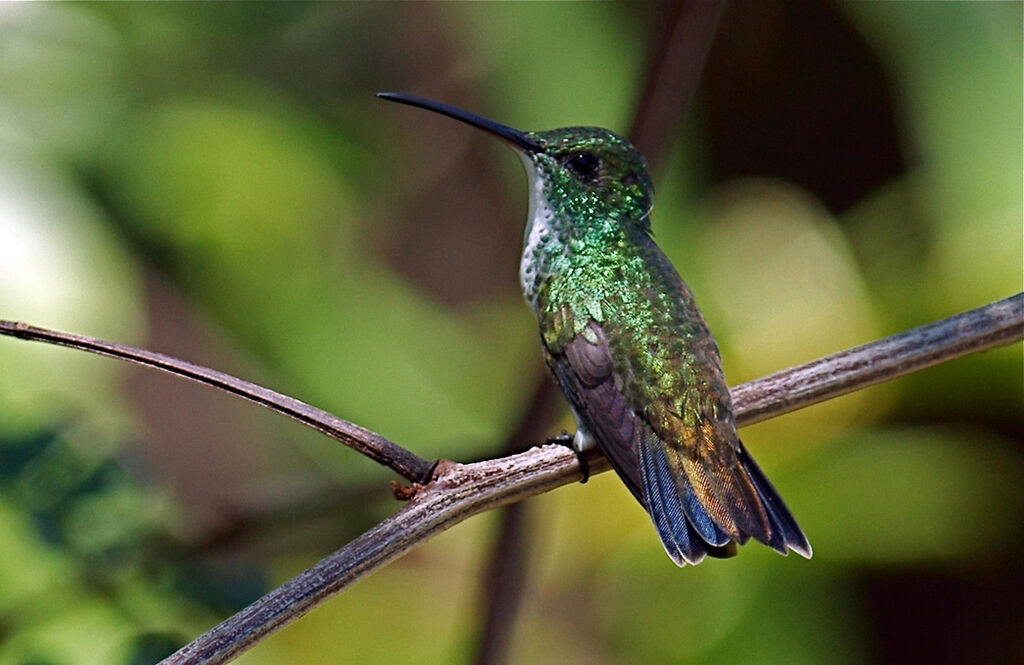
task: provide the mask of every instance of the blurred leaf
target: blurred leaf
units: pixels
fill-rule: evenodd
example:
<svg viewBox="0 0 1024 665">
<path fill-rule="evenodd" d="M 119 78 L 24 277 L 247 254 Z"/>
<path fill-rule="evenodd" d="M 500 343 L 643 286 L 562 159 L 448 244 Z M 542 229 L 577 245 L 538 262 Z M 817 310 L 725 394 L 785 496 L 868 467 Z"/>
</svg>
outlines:
<svg viewBox="0 0 1024 665">
<path fill-rule="evenodd" d="M 576 5 L 569 3 L 549 3 L 517 5 L 498 3 L 471 3 L 456 6 L 451 14 L 473 50 L 475 67 L 483 76 L 485 87 L 493 92 L 492 99 L 515 99 L 519 114 L 503 121 L 526 130 L 542 130 L 559 126 L 588 125 L 605 126 L 620 132 L 627 131 L 634 100 L 639 91 L 645 49 L 635 47 L 644 26 L 635 15 L 612 3 Z"/>
<path fill-rule="evenodd" d="M 56 551 L 39 542 L 27 515 L 16 506 L 0 497 L 0 588 L 4 589 L 0 597 L 0 611 L 5 617 L 4 621 L 9 631 L 11 618 L 34 619 L 42 609 L 51 607 L 52 603 L 44 603 L 53 589 L 62 588 L 67 595 L 75 594 L 77 565 L 67 554 Z"/>
<path fill-rule="evenodd" d="M 708 561 L 695 568 L 681 570 L 670 564 L 660 547 L 655 546 L 659 561 L 640 566 L 634 549 L 621 552 L 602 573 L 594 605 L 600 624 L 607 633 L 620 657 L 653 663 L 690 662 L 712 649 L 734 630 L 756 596 L 762 572 L 753 567 L 729 565 L 720 561 Z"/>
<path fill-rule="evenodd" d="M 123 42 L 112 24 L 80 5 L 12 5 L 4 6 L 0 21 L 3 36 L 0 40 L 0 145 L 10 142 L 64 158 L 87 159 L 93 146 L 124 113 L 128 103 L 129 67 Z"/>
<path fill-rule="evenodd" d="M 815 561 L 848 564 L 895 564 L 915 562 L 965 562 L 996 556 L 1019 536 L 1024 519 L 1024 489 L 1019 480 L 1024 472 L 1024 459 L 992 434 L 970 429 L 955 431 L 932 427 L 854 432 L 817 451 L 800 465 L 799 479 L 777 481 L 787 490 L 785 496 L 815 548 Z"/>
<path fill-rule="evenodd" d="M 857 588 L 840 578 L 802 571 L 791 570 L 791 574 L 770 576 L 760 585 L 759 593 L 736 629 L 707 653 L 704 660 L 710 663 L 733 663 L 737 665 L 753 663 L 805 664 L 812 665 L 826 661 L 834 664 L 871 662 L 870 627 L 863 622 Z"/>
<path fill-rule="evenodd" d="M 119 611 L 101 599 L 67 604 L 45 619 L 12 637 L 0 647 L 0 658 L 10 663 L 34 662 L 73 663 L 84 665 L 108 665 L 124 662 L 132 628 Z"/>
<path fill-rule="evenodd" d="M 909 136 L 921 162 L 921 173 L 912 182 L 918 204 L 928 211 L 938 225 L 927 277 L 922 284 L 932 316 L 943 316 L 1012 294 L 1021 288 L 1024 239 L 1020 229 L 1024 210 L 1020 185 L 1024 172 L 1022 113 L 1022 6 L 1018 3 L 938 3 L 881 5 L 848 3 L 851 14 L 863 22 L 869 35 L 887 56 L 906 108 Z M 900 224 L 899 215 L 894 215 L 891 224 Z"/>
<path fill-rule="evenodd" d="M 135 306 L 138 296 L 136 276 L 128 256 L 94 210 L 61 172 L 25 154 L 8 153 L 0 158 L 0 258 L 5 273 L 0 281 L 0 319 L 17 320 L 130 342 L 140 322 Z M 71 411 L 88 411 L 114 428 L 125 417 L 110 406 L 118 402 L 112 381 L 124 368 L 114 363 L 43 345 L 5 340 L 0 345 L 0 427 L 4 431 L 29 431 Z"/>
</svg>

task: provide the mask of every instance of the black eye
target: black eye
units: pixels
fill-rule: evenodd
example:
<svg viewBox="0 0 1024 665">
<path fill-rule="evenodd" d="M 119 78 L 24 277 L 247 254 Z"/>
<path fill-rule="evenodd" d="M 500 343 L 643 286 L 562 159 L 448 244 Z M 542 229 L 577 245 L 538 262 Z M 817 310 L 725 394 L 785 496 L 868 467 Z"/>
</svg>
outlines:
<svg viewBox="0 0 1024 665">
<path fill-rule="evenodd" d="M 581 179 L 590 179 L 597 175 L 600 168 L 600 159 L 592 153 L 584 151 L 571 154 L 565 162 L 565 166 L 575 175 Z"/>
</svg>

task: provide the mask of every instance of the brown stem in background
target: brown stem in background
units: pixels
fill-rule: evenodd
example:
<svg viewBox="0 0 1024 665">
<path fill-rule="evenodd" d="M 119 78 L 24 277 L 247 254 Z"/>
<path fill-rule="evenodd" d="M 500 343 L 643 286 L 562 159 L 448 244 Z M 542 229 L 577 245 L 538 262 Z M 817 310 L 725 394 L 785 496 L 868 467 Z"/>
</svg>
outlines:
<svg viewBox="0 0 1024 665">
<path fill-rule="evenodd" d="M 664 27 L 648 69 L 648 74 L 629 134 L 630 140 L 646 158 L 649 167 L 653 172 L 663 163 L 673 132 L 689 108 L 697 88 L 726 0 L 690 0 L 666 2 L 661 10 L 665 17 L 657 22 Z"/>
<path fill-rule="evenodd" d="M 481 665 L 492 665 L 506 660 L 513 627 L 525 589 L 530 527 L 528 505 L 519 501 L 504 508 L 500 511 L 498 532 L 492 545 L 481 581 L 481 594 L 484 619 L 482 623 L 475 662 Z M 544 368 L 528 406 L 515 431 L 503 444 L 503 454 L 507 455 L 525 449 L 530 442 L 544 438 L 544 429 L 552 420 L 557 402 L 557 390 Z"/>
</svg>

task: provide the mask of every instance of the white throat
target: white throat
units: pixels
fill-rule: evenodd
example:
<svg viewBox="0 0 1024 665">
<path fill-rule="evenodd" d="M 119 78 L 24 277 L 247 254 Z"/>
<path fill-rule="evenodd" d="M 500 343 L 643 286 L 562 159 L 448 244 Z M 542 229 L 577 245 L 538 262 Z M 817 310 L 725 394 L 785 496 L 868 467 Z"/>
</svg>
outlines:
<svg viewBox="0 0 1024 665">
<path fill-rule="evenodd" d="M 525 299 L 536 314 L 537 310 L 537 291 L 539 287 L 538 276 L 548 258 L 542 249 L 552 232 L 552 224 L 554 213 L 545 193 L 544 182 L 530 156 L 519 153 L 524 164 L 530 189 L 529 207 L 524 235 L 524 243 L 520 266 L 520 280 Z"/>
</svg>

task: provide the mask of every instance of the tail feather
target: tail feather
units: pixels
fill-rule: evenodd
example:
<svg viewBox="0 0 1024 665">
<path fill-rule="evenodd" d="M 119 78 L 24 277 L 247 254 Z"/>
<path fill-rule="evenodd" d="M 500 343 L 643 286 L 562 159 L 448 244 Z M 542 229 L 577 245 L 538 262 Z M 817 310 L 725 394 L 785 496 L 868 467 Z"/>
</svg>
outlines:
<svg viewBox="0 0 1024 665">
<path fill-rule="evenodd" d="M 644 501 L 653 520 L 666 551 L 675 563 L 680 566 L 687 564 L 696 565 L 705 558 L 706 552 L 699 537 L 693 531 L 685 517 L 675 487 L 667 488 L 653 458 L 658 456 L 649 446 L 641 445 L 639 450 L 640 464 Z"/>
<path fill-rule="evenodd" d="M 712 513 L 712 516 L 719 519 L 719 525 L 728 532 L 738 544 L 745 544 L 751 537 L 767 545 L 770 537 L 769 519 L 762 505 L 754 485 L 740 465 L 729 467 L 723 465 L 717 467 L 706 458 L 698 457 L 692 465 L 702 472 L 704 478 L 711 479 L 708 491 L 715 499 L 714 508 L 721 506 L 722 514 Z M 681 485 L 692 477 L 679 478 Z"/>
<path fill-rule="evenodd" d="M 743 528 L 738 535 L 726 531 L 699 498 L 686 474 L 673 471 L 663 447 L 642 441 L 637 449 L 643 501 L 649 512 L 666 551 L 677 565 L 695 565 L 708 556 L 723 558 L 735 555 L 737 544 L 744 544 L 751 536 L 784 555 L 791 549 L 806 558 L 811 558 L 812 550 L 804 534 L 777 492 L 740 442 L 737 457 L 740 466 L 734 470 L 735 478 L 750 491 L 741 491 L 746 505 L 732 509 L 758 513 L 768 523 L 751 533 Z"/>
<path fill-rule="evenodd" d="M 662 477 L 675 486 L 675 493 L 681 496 L 683 509 L 690 524 L 705 542 L 711 545 L 721 547 L 729 543 L 733 538 L 718 525 L 700 502 L 689 480 L 683 475 L 673 474 L 666 458 L 662 455 L 657 455 L 658 470 Z"/>
<path fill-rule="evenodd" d="M 768 479 L 740 442 L 738 460 L 753 484 L 768 517 L 771 527 L 771 537 L 768 545 L 782 554 L 787 554 L 789 550 L 793 550 L 805 558 L 812 558 L 812 549 L 806 537 L 789 510 Z"/>
<path fill-rule="evenodd" d="M 665 548 L 670 557 L 678 566 L 699 564 L 708 554 L 719 559 L 735 555 L 735 547 L 730 541 L 730 537 L 717 526 L 698 501 L 692 491 L 680 493 L 680 489 L 663 453 L 654 446 L 639 445 L 639 464 L 642 480 L 643 498 Z"/>
</svg>

